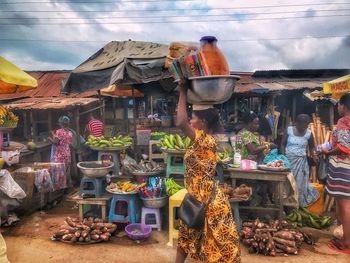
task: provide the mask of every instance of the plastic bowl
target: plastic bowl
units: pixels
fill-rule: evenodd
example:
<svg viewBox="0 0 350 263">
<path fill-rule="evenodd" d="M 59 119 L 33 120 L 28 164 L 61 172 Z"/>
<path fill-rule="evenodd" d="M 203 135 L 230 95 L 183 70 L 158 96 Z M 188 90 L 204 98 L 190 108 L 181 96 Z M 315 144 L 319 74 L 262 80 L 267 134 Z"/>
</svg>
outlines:
<svg viewBox="0 0 350 263">
<path fill-rule="evenodd" d="M 188 91 L 187 96 L 187 101 L 191 104 L 220 104 L 225 102 L 230 99 L 232 95 L 234 90 L 235 84 L 241 77 L 234 75 L 219 75 L 217 76 L 206 76 L 189 78 L 191 83 L 191 87 Z"/>
<path fill-rule="evenodd" d="M 168 200 L 168 196 L 163 196 L 165 197 L 155 198 L 144 198 L 140 197 L 143 202 L 143 205 L 147 208 L 161 208 L 165 206 L 167 204 Z"/>
<path fill-rule="evenodd" d="M 136 223 L 132 224 L 130 224 L 125 227 L 125 231 L 129 237 L 130 238 L 134 240 L 142 240 L 150 237 L 152 232 L 152 227 L 148 225 Z"/>
<path fill-rule="evenodd" d="M 102 161 L 84 161 L 86 162 L 81 162 L 77 163 L 77 166 L 84 175 L 86 176 L 95 178 L 102 177 L 106 176 L 110 170 L 114 165 L 112 162 L 109 166 L 103 166 Z"/>
</svg>

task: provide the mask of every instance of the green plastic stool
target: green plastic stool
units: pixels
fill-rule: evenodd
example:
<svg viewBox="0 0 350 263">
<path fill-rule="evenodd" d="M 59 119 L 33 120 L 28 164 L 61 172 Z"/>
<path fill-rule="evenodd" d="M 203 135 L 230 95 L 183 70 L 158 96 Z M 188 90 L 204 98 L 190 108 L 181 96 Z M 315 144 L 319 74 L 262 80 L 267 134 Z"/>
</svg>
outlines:
<svg viewBox="0 0 350 263">
<path fill-rule="evenodd" d="M 185 168 L 184 155 L 182 154 L 171 154 L 169 153 L 167 157 L 167 158 L 166 177 L 168 178 L 172 175 L 180 175 L 184 176 L 185 172 Z"/>
</svg>

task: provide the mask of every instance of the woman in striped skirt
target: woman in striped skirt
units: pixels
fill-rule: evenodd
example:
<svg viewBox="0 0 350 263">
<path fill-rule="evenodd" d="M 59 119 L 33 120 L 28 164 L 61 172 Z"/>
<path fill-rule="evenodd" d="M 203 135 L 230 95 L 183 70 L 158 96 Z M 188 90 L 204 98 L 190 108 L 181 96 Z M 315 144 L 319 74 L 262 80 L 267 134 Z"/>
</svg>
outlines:
<svg viewBox="0 0 350 263">
<path fill-rule="evenodd" d="M 339 223 L 343 225 L 343 237 L 341 240 L 335 239 L 331 240 L 329 244 L 330 247 L 340 252 L 350 254 L 350 94 L 342 96 L 338 104 L 338 112 L 341 117 L 338 121 L 337 125 L 332 134 L 332 149 L 329 151 L 323 150 L 323 153 L 330 156 L 329 161 L 329 168 L 326 189 L 327 193 L 336 199 L 337 211 L 337 216 Z"/>
</svg>

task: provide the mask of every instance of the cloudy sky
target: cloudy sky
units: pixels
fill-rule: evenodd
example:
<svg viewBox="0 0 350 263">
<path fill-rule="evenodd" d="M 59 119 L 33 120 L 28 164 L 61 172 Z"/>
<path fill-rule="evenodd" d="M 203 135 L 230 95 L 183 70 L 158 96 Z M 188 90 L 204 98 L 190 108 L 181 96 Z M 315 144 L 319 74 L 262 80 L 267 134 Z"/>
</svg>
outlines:
<svg viewBox="0 0 350 263">
<path fill-rule="evenodd" d="M 0 0 L 0 55 L 6 58 L 26 70 L 48 70 L 73 69 L 110 41 L 134 40 L 158 42 L 167 44 L 173 41 L 191 41 L 196 42 L 204 35 L 215 35 L 219 40 L 219 46 L 228 59 L 232 71 L 252 71 L 261 69 L 350 68 L 350 0 L 340 0 L 271 0 L 267 1 L 259 0 L 176 0 L 170 1 L 160 0 L 11 0 Z"/>
</svg>

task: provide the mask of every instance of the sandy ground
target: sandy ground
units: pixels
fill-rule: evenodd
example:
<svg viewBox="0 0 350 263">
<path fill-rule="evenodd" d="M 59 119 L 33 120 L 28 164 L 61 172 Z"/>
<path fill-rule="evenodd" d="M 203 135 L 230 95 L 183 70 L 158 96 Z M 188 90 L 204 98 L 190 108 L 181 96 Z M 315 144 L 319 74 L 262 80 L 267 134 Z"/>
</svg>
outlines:
<svg viewBox="0 0 350 263">
<path fill-rule="evenodd" d="M 36 262 L 40 263 L 83 262 L 100 263 L 98 262 L 138 263 L 159 262 L 163 263 L 174 262 L 175 258 L 176 249 L 166 246 L 168 236 L 166 231 L 159 232 L 154 231 L 150 239 L 138 244 L 128 238 L 123 232 L 119 233 L 118 237 L 113 237 L 110 242 L 91 245 L 72 245 L 50 240 L 50 236 L 56 228 L 62 224 L 66 216 L 77 216 L 77 207 L 72 207 L 72 203 L 62 202 L 60 205 L 46 212 L 37 212 L 29 216 L 22 217 L 20 223 L 15 227 L 5 229 L 3 234 L 7 244 L 9 260 L 13 263 L 31 263 Z M 281 257 L 269 257 L 248 254 L 246 249 L 242 247 L 242 258 L 243 262 L 256 263 L 254 262 L 289 263 L 315 262 L 322 263 L 327 263 L 334 262 L 345 263 L 350 263 L 350 255 L 338 254 L 327 247 L 327 242 L 330 236 L 323 233 L 314 247 L 304 245 L 301 250 L 299 255 L 295 256 Z M 186 262 L 194 262 L 191 259 Z"/>
</svg>

